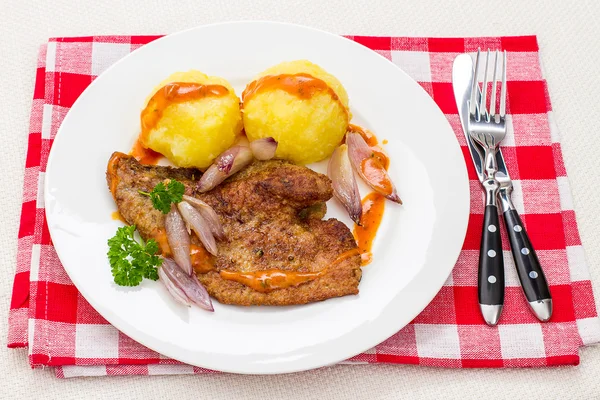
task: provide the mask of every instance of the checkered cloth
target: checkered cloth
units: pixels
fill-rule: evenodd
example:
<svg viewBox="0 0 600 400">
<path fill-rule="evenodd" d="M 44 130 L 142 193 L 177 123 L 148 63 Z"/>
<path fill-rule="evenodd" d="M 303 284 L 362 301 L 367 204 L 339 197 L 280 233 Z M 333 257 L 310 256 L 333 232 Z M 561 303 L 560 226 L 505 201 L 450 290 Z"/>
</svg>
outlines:
<svg viewBox="0 0 600 400">
<path fill-rule="evenodd" d="M 465 156 L 471 186 L 471 214 L 462 252 L 452 274 L 430 305 L 405 328 L 373 349 L 349 359 L 345 363 L 403 363 L 445 367 L 513 367 L 575 365 L 579 362 L 578 347 L 600 341 L 600 325 L 573 209 L 569 185 L 562 159 L 560 142 L 538 56 L 536 37 L 452 38 L 348 37 L 370 48 L 392 61 L 417 81 L 432 96 L 451 124 Z M 169 359 L 137 343 L 110 325 L 81 296 L 63 269 L 50 239 L 44 213 L 43 186 L 47 158 L 59 125 L 72 104 L 93 79 L 117 60 L 156 38 L 147 36 L 52 38 L 39 54 L 25 170 L 23 202 L 18 242 L 18 256 L 9 321 L 9 348 L 28 347 L 31 366 L 56 366 L 56 376 L 188 374 L 210 372 Z M 499 326 L 491 328 L 483 323 L 477 303 L 476 275 L 483 210 L 483 195 L 475 174 L 461 129 L 451 85 L 451 63 L 458 53 L 475 51 L 478 47 L 505 50 L 509 53 L 508 75 L 508 132 L 502 149 L 514 184 L 513 200 L 523 219 L 551 286 L 555 310 L 550 323 L 541 323 L 533 316 L 521 291 L 508 243 L 503 235 L 506 282 L 505 308 Z"/>
</svg>

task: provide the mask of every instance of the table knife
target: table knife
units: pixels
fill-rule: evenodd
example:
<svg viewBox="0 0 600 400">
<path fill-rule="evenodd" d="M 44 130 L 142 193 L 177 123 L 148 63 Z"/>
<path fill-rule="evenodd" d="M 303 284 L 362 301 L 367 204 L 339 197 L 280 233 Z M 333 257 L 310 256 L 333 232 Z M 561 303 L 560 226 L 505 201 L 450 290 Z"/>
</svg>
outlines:
<svg viewBox="0 0 600 400">
<path fill-rule="evenodd" d="M 484 254 L 480 254 L 478 268 L 478 299 L 480 310 L 484 320 L 488 325 L 493 326 L 497 324 L 503 308 L 505 287 L 503 259 L 501 250 L 497 257 L 492 258 L 496 265 L 491 265 L 485 262 L 491 259 Z M 468 101 L 471 97 L 472 89 L 472 84 L 474 77 L 473 62 L 469 55 L 464 54 L 465 58 L 460 55 L 454 60 L 452 76 L 454 93 L 460 119 L 471 156 L 479 181 L 483 184 L 485 177 L 483 162 L 484 158 L 484 151 L 472 139 L 468 133 L 469 108 Z M 488 226 L 487 239 L 493 239 L 496 243 L 495 248 L 501 248 L 499 225 L 497 212 L 485 214 L 494 219 L 495 223 L 483 222 Z M 486 246 L 485 241 L 487 235 L 483 235 L 480 249 L 481 253 Z"/>
<path fill-rule="evenodd" d="M 549 287 L 538 258 L 519 215 L 512 202 L 511 197 L 513 189 L 513 184 L 507 169 L 501 149 L 496 152 L 496 159 L 498 167 L 496 178 L 500 184 L 499 198 L 512 253 L 520 282 L 528 302 L 533 312 L 540 321 L 548 321 L 552 314 L 553 306 Z M 473 77 L 473 62 L 469 54 L 461 54 L 454 61 L 452 76 L 454 93 L 462 128 L 478 178 L 481 182 L 484 176 L 483 167 L 483 149 L 471 140 L 467 130 L 467 123 L 469 116 L 467 102 L 471 95 L 471 84 Z M 488 309 L 483 319 L 493 321 L 495 317 L 499 318 L 502 309 Z"/>
</svg>

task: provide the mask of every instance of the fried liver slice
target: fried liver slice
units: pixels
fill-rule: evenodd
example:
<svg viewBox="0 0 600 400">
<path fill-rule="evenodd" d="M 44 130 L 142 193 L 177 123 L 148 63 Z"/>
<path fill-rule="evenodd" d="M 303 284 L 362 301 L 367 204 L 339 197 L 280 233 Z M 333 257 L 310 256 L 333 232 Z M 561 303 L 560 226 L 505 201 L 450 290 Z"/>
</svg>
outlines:
<svg viewBox="0 0 600 400">
<path fill-rule="evenodd" d="M 194 169 L 142 165 L 134 158 L 121 153 L 114 153 L 107 171 L 107 182 L 122 216 L 130 224 L 135 224 L 143 239 L 156 238 L 156 233 L 164 229 L 164 215 L 153 207 L 150 199 L 138 191 L 150 192 L 156 184 L 167 179 L 176 179 L 185 185 L 187 194 L 197 197 L 212 206 L 221 220 L 227 239 L 218 243 L 219 255 L 213 259 L 214 269 L 209 272 L 196 270 L 198 278 L 212 296 L 222 303 L 242 305 L 286 305 L 303 304 L 351 294 L 357 294 L 361 273 L 359 255 L 354 237 L 346 225 L 335 219 L 322 220 L 325 213 L 325 202 L 333 196 L 330 179 L 305 167 L 278 160 L 256 161 L 207 193 L 193 193 L 201 172 Z M 218 271 L 253 272 L 273 269 L 304 273 L 324 272 L 312 281 L 267 292 L 261 292 L 236 281 L 223 279 Z M 352 254 L 342 261 L 336 262 L 342 254 Z M 200 244 L 192 234 L 192 243 Z"/>
</svg>

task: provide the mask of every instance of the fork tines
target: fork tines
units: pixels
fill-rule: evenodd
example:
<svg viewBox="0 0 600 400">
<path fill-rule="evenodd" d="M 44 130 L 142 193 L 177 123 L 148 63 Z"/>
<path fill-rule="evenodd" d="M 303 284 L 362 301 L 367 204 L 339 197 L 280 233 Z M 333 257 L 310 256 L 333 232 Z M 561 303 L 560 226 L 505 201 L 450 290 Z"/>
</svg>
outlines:
<svg viewBox="0 0 600 400">
<path fill-rule="evenodd" d="M 490 50 L 488 49 L 486 54 L 484 76 L 483 84 L 480 88 L 479 81 L 479 75 L 481 59 L 481 53 L 478 48 L 475 64 L 474 77 L 472 85 L 470 104 L 470 114 L 478 121 L 497 122 L 505 117 L 506 111 L 506 51 L 503 52 L 503 57 L 501 57 L 498 50 L 495 51 L 494 61 L 492 91 L 490 101 L 489 110 L 487 106 L 488 71 L 490 62 Z M 498 77 L 498 64 L 500 57 L 502 62 L 501 77 L 501 89 L 499 107 L 498 113 L 496 113 L 496 100 Z M 479 96 L 479 102 L 476 100 Z M 496 116 L 500 117 L 497 120 Z"/>
</svg>

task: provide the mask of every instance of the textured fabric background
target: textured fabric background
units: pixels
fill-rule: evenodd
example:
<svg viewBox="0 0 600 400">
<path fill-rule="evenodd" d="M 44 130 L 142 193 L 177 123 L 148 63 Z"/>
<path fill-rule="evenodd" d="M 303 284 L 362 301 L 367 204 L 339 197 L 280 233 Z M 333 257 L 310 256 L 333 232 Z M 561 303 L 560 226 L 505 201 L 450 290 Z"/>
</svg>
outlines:
<svg viewBox="0 0 600 400">
<path fill-rule="evenodd" d="M 486 327 L 477 306 L 477 266 L 484 206 L 483 194 L 471 162 L 467 161 L 471 192 L 471 214 L 461 253 L 451 275 L 429 305 L 406 327 L 375 347 L 353 357 L 343 363 L 395 363 L 454 368 L 517 367 L 579 364 L 579 346 L 600 342 L 600 325 L 584 253 L 574 218 L 573 204 L 560 148 L 560 134 L 557 130 L 541 71 L 536 37 L 434 38 L 367 36 L 347 36 L 390 59 L 416 80 L 437 103 L 452 126 L 464 153 L 468 154 L 451 87 L 452 60 L 458 52 L 472 52 L 481 46 L 507 50 L 507 132 L 502 148 L 514 185 L 512 200 L 524 222 L 547 276 L 555 310 L 549 323 L 540 323 L 530 311 L 519 283 L 507 240 L 503 234 L 506 277 L 506 302 L 500 326 L 493 329 Z M 9 319 L 9 347 L 28 347 L 30 364 L 38 366 L 56 366 L 57 377 L 116 375 L 152 375 L 206 373 L 203 369 L 183 365 L 148 350 L 112 327 L 83 299 L 69 279 L 54 250 L 44 218 L 43 190 L 47 159 L 53 138 L 72 104 L 93 78 L 130 51 L 156 38 L 152 36 L 112 36 L 53 38 L 40 48 L 25 167 L 24 188 L 15 279 Z"/>
<path fill-rule="evenodd" d="M 248 398 L 356 398 L 385 399 L 433 397 L 472 398 L 493 394 L 500 398 L 522 397 L 593 398 L 599 394 L 600 350 L 596 348 L 583 349 L 580 367 L 537 370 L 484 370 L 456 371 L 406 366 L 339 366 L 306 373 L 274 377 L 221 375 L 197 377 L 171 377 L 56 380 L 51 371 L 30 371 L 27 365 L 26 353 L 6 349 L 6 315 L 16 254 L 16 233 L 21 194 L 22 170 L 37 48 L 50 36 L 171 32 L 211 22 L 245 19 L 270 19 L 305 24 L 342 34 L 433 36 L 464 36 L 537 34 L 556 119 L 562 133 L 565 162 L 572 185 L 575 209 L 596 292 L 600 291 L 600 249 L 596 248 L 600 218 L 595 210 L 600 203 L 595 195 L 600 178 L 589 173 L 600 167 L 600 145 L 595 144 L 596 133 L 588 121 L 597 121 L 600 115 L 594 95 L 600 92 L 600 83 L 595 77 L 600 27 L 593 18 L 600 14 L 600 4 L 589 0 L 578 2 L 576 7 L 558 3 L 503 1 L 502 12 L 496 2 L 449 1 L 438 4 L 434 0 L 373 2 L 328 1 L 322 4 L 316 0 L 300 2 L 268 1 L 229 2 L 225 1 L 168 3 L 134 0 L 123 4 L 119 2 L 71 3 L 67 1 L 19 3 L 0 1 L 1 62 L 0 87 L 4 88 L 1 104 L 0 131 L 4 140 L 0 161 L 3 235 L 0 250 L 0 372 L 4 378 L 0 383 L 0 398 L 103 398 L 110 397 L 146 398 L 162 397 L 227 399 Z M 477 23 L 466 10 L 479 10 L 481 15 L 493 16 L 490 21 Z"/>
</svg>

